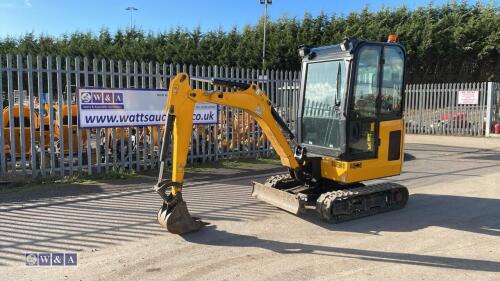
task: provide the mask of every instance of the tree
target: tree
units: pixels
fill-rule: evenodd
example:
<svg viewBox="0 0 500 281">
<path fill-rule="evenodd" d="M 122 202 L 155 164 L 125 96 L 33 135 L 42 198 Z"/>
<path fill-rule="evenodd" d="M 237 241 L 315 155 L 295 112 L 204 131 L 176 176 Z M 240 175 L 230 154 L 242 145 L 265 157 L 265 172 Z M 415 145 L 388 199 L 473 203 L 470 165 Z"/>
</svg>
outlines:
<svg viewBox="0 0 500 281">
<path fill-rule="evenodd" d="M 344 15 L 321 13 L 316 17 L 306 12 L 302 19 L 282 17 L 275 21 L 268 21 L 266 44 L 266 68 L 277 69 L 300 70 L 300 61 L 297 52 L 298 45 L 319 46 L 339 43 L 346 37 L 357 37 L 363 39 L 385 41 L 389 34 L 396 33 L 400 42 L 407 50 L 408 65 L 407 78 L 409 83 L 426 82 L 477 81 L 500 81 L 500 8 L 493 4 L 473 4 L 452 2 L 439 6 L 428 6 L 410 10 L 403 6 L 395 9 L 383 8 L 377 11 L 372 11 L 366 7 L 360 11 Z M 262 46 L 264 17 L 254 25 L 248 25 L 239 30 L 236 26 L 226 32 L 220 28 L 202 33 L 200 27 L 189 30 L 179 27 L 162 32 L 154 33 L 137 29 L 110 31 L 104 27 L 99 33 L 77 32 L 57 37 L 28 33 L 19 38 L 5 37 L 0 39 L 0 55 L 11 54 L 53 55 L 107 59 L 167 63 L 231 66 L 250 68 L 262 68 Z"/>
</svg>

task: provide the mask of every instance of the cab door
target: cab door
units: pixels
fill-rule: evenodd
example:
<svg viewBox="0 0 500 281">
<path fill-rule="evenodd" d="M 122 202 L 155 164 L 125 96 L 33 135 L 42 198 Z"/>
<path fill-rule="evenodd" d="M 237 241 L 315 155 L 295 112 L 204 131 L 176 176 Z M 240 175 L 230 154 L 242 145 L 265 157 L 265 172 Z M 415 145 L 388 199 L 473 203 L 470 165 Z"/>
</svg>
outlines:
<svg viewBox="0 0 500 281">
<path fill-rule="evenodd" d="M 385 135 L 391 133 L 392 143 L 385 144 L 382 148 L 385 155 L 392 146 L 394 151 L 389 151 L 389 160 L 399 160 L 399 155 L 402 138 L 402 128 L 392 132 L 386 132 L 390 126 L 394 127 L 390 121 L 397 121 L 402 124 L 402 105 L 404 86 L 405 53 L 403 48 L 395 44 L 383 44 L 369 43 L 360 47 L 357 54 L 352 71 L 352 78 L 351 93 L 349 97 L 347 136 L 347 160 L 361 160 L 378 158 L 380 146 L 381 130 L 384 130 L 383 140 L 388 139 Z"/>
<path fill-rule="evenodd" d="M 377 157 L 377 145 L 379 122 L 379 109 L 380 79 L 381 75 L 380 70 L 382 52 L 383 46 L 379 44 L 367 44 L 361 46 L 356 57 L 352 71 L 353 78 L 351 87 L 350 104 L 348 108 L 347 145 L 347 160 L 354 160 L 371 159 Z"/>
</svg>

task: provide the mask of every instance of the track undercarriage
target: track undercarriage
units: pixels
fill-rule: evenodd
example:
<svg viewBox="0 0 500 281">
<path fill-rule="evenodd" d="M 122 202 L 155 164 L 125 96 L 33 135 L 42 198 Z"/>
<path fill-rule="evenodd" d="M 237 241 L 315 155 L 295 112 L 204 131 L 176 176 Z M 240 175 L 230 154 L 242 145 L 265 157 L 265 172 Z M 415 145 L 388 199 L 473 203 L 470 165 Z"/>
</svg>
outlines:
<svg viewBox="0 0 500 281">
<path fill-rule="evenodd" d="M 254 182 L 252 195 L 263 201 L 295 214 L 299 214 L 306 209 L 315 209 L 320 218 L 326 221 L 333 223 L 341 222 L 389 211 L 400 209 L 406 205 L 409 196 L 407 188 L 399 184 L 393 183 L 380 183 L 369 185 L 365 185 L 360 183 L 348 185 L 332 184 L 331 182 L 325 183 L 318 182 L 313 186 L 309 186 L 293 178 L 291 175 L 285 174 L 269 177 L 264 184 Z"/>
</svg>

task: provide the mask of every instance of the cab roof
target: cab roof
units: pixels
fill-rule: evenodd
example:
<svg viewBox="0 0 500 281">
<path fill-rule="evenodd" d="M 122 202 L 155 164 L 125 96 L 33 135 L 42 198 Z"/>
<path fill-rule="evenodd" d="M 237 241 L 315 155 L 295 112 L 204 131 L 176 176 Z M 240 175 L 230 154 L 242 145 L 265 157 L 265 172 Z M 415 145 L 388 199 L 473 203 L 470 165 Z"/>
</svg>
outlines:
<svg viewBox="0 0 500 281">
<path fill-rule="evenodd" d="M 396 45 L 402 48 L 402 46 L 397 43 L 392 43 L 380 42 L 365 40 L 359 40 L 356 38 L 351 37 L 344 39 L 343 43 L 337 44 L 317 47 L 309 49 L 308 55 L 304 56 L 303 61 L 311 61 L 327 59 L 343 57 L 351 57 L 361 45 L 372 43 L 370 44 L 392 45 Z M 342 45 L 346 46 L 343 50 Z M 312 57 L 310 54 L 313 54 Z"/>
</svg>

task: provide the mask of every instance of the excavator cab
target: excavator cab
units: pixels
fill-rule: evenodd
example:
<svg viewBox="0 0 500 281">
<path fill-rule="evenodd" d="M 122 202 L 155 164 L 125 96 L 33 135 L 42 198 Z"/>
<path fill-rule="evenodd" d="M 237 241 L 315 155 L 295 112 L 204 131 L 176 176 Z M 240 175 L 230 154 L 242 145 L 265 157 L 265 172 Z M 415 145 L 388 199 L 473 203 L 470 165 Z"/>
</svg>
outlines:
<svg viewBox="0 0 500 281">
<path fill-rule="evenodd" d="M 387 43 L 352 40 L 347 38 L 342 44 L 310 49 L 302 48 L 302 72 L 297 137 L 301 147 L 311 155 L 318 155 L 322 172 L 340 183 L 351 183 L 400 174 L 402 163 L 403 113 L 402 108 L 404 85 L 405 51 L 401 45 L 391 42 Z"/>
<path fill-rule="evenodd" d="M 408 199 L 408 190 L 403 186 L 393 183 L 365 185 L 364 181 L 400 175 L 403 162 L 403 141 L 404 133 L 403 108 L 405 65 L 406 57 L 404 48 L 392 40 L 386 43 L 363 41 L 350 38 L 344 40 L 341 44 L 310 49 L 303 47 L 298 51 L 302 57 L 302 71 L 295 157 L 301 165 L 298 169 L 291 170 L 290 175 L 278 175 L 270 177 L 264 184 L 254 182 L 253 196 L 295 214 L 302 212 L 308 207 L 315 208 L 321 218 L 331 222 L 338 222 L 401 208 L 405 206 Z"/>
</svg>

